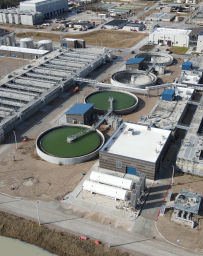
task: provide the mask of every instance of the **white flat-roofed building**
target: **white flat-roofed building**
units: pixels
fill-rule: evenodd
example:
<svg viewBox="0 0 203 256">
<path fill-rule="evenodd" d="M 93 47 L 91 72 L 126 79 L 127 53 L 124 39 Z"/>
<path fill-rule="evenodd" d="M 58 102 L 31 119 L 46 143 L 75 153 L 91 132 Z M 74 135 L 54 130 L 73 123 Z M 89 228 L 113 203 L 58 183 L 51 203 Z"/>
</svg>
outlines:
<svg viewBox="0 0 203 256">
<path fill-rule="evenodd" d="M 167 28 L 155 28 L 149 35 L 149 41 L 153 44 L 160 44 L 160 43 L 164 45 L 173 46 L 188 47 L 189 43 L 189 35 L 192 30 L 175 29 Z"/>
<path fill-rule="evenodd" d="M 141 173 L 145 173 L 147 178 L 154 179 L 159 170 L 161 161 L 162 161 L 165 155 L 171 140 L 171 131 L 130 123 L 125 123 L 124 121 L 105 144 L 102 148 L 99 153 L 100 167 L 121 172 L 140 176 Z"/>
<path fill-rule="evenodd" d="M 47 18 L 52 16 L 58 14 L 62 13 L 68 10 L 68 0 L 26 0 L 28 1 L 24 1 L 20 2 L 20 10 L 24 10 L 36 12 L 41 12 L 43 16 L 43 18 Z"/>
</svg>

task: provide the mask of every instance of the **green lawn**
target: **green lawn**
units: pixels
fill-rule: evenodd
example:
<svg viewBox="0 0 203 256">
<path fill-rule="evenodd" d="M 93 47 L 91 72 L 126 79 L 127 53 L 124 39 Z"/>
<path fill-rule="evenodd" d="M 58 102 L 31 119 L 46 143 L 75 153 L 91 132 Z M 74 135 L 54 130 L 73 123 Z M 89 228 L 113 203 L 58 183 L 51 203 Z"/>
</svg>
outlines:
<svg viewBox="0 0 203 256">
<path fill-rule="evenodd" d="M 189 47 L 184 47 L 172 46 L 171 50 L 173 53 L 183 55 L 187 52 L 188 48 Z"/>
</svg>

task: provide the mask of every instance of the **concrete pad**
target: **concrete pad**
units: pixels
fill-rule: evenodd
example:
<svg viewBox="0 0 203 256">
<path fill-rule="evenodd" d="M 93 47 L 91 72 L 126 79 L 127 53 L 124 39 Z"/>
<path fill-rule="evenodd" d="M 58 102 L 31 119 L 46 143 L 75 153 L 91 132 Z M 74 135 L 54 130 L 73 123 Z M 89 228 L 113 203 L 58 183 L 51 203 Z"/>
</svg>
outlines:
<svg viewBox="0 0 203 256">
<path fill-rule="evenodd" d="M 127 179 L 133 180 L 134 183 L 137 183 L 139 181 L 139 177 L 135 175 L 127 174 L 125 174 L 124 178 Z"/>
<path fill-rule="evenodd" d="M 71 94 L 69 93 L 63 92 L 65 93 L 63 93 L 57 97 L 64 98 L 65 98 L 69 96 Z"/>
<path fill-rule="evenodd" d="M 52 107 L 52 106 L 47 105 L 43 107 L 40 111 L 45 112 L 49 111 Z"/>
<path fill-rule="evenodd" d="M 16 129 L 21 130 L 22 130 L 27 127 L 30 123 L 31 122 L 22 122 L 21 124 L 16 127 Z"/>
</svg>

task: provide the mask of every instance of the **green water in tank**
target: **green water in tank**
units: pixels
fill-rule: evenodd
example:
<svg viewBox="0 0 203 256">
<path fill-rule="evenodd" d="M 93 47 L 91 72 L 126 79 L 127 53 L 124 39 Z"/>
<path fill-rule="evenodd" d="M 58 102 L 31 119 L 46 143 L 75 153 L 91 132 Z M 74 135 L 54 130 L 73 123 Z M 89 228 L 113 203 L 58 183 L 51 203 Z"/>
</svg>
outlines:
<svg viewBox="0 0 203 256">
<path fill-rule="evenodd" d="M 98 148 L 101 144 L 101 139 L 100 135 L 96 132 L 92 132 L 80 138 L 79 138 L 72 143 L 69 143 L 66 141 L 68 136 L 73 135 L 87 128 L 77 127 L 59 127 L 47 133 L 42 137 L 40 142 L 41 148 L 43 151 L 51 155 L 64 158 L 69 158 L 82 156 L 92 152 Z"/>
<path fill-rule="evenodd" d="M 87 99 L 87 103 L 93 103 L 95 104 L 94 107 L 95 108 L 102 110 L 106 110 L 107 111 L 109 109 L 110 105 L 109 100 L 108 102 L 109 97 L 113 97 L 114 98 L 113 105 L 113 110 L 120 110 L 128 108 L 135 104 L 136 102 L 135 98 L 130 95 L 120 92 L 105 91 L 103 92 L 99 92 L 89 96 Z"/>
</svg>

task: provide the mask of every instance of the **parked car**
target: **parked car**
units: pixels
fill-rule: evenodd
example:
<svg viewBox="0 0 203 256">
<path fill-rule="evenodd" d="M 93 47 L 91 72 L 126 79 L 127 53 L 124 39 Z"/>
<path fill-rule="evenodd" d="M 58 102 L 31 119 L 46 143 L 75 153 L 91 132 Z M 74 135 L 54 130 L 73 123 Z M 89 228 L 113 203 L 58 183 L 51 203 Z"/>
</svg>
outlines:
<svg viewBox="0 0 203 256">
<path fill-rule="evenodd" d="M 77 30 L 77 28 L 73 28 L 73 30 Z"/>
</svg>

